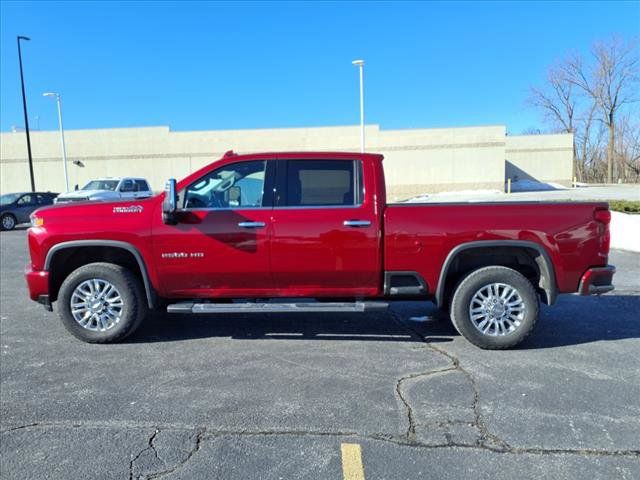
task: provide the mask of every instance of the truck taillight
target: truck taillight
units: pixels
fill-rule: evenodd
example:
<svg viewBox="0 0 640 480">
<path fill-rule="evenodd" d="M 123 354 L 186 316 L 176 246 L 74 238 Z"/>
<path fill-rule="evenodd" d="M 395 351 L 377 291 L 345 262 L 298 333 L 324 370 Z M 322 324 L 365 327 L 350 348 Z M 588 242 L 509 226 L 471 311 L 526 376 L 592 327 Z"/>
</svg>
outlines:
<svg viewBox="0 0 640 480">
<path fill-rule="evenodd" d="M 600 242 L 600 246 L 599 250 L 602 255 L 608 255 L 610 248 L 610 232 L 609 225 L 611 221 L 611 212 L 607 209 L 596 209 L 594 212 L 594 219 L 598 224 L 598 231 Z"/>
<path fill-rule="evenodd" d="M 594 219 L 598 222 L 607 225 L 610 223 L 611 219 L 611 212 L 607 209 L 598 209 L 594 211 Z"/>
</svg>

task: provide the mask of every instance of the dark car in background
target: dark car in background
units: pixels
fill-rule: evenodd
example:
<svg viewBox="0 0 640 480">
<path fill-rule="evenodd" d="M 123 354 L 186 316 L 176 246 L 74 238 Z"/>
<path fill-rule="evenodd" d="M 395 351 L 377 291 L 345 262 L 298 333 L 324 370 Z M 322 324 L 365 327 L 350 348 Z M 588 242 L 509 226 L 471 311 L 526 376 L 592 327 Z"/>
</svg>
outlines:
<svg viewBox="0 0 640 480">
<path fill-rule="evenodd" d="M 22 192 L 18 193 L 11 193 L 0 195 L 0 226 L 2 230 L 12 230 L 17 224 L 26 223 L 30 221 L 29 217 L 32 212 L 41 207 L 53 204 L 58 193 L 46 192 Z"/>
</svg>

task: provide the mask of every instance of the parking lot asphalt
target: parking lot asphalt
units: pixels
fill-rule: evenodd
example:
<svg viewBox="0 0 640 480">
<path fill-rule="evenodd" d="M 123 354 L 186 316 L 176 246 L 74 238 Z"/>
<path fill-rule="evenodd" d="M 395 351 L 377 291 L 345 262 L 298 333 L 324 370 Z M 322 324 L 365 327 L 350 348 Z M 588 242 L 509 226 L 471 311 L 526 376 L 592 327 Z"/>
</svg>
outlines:
<svg viewBox="0 0 640 480">
<path fill-rule="evenodd" d="M 25 230 L 0 234 L 0 477 L 5 478 L 101 478 L 340 479 L 350 474 L 340 450 L 343 444 L 359 444 L 366 479 L 555 478 L 640 479 L 640 254 L 613 251 L 609 260 L 618 267 L 616 292 L 600 297 L 561 296 L 556 306 L 543 309 L 535 331 L 520 348 L 509 351 L 483 351 L 465 342 L 428 302 L 395 303 L 390 312 L 364 315 L 288 314 L 189 316 L 154 314 L 126 343 L 115 345 L 87 345 L 68 335 L 55 315 L 28 299 L 22 271 L 28 259 Z"/>
</svg>

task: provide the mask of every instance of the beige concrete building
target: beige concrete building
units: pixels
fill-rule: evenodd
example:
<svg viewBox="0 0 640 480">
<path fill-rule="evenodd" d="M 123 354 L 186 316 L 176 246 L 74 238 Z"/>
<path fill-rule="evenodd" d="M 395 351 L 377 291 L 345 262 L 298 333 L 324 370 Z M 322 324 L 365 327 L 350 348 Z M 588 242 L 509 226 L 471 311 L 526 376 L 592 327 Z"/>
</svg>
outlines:
<svg viewBox="0 0 640 480">
<path fill-rule="evenodd" d="M 366 128 L 366 151 L 383 153 L 389 201 L 398 200 L 422 193 L 467 189 L 503 189 L 506 177 L 552 181 L 569 185 L 572 177 L 572 138 L 571 134 L 553 135 L 507 136 L 505 126 L 426 129 L 387 130 L 369 124 Z M 312 150 L 357 151 L 359 147 L 359 126 L 279 129 L 203 131 L 175 132 L 166 127 L 155 127 L 65 131 L 70 185 L 83 185 L 92 178 L 130 175 L 147 177 L 155 190 L 160 190 L 168 177 L 181 178 L 196 169 L 215 160 L 230 148 L 239 153 L 263 151 L 307 151 Z M 64 191 L 64 180 L 58 131 L 36 131 L 31 134 L 35 181 L 37 190 Z M 25 134 L 21 132 L 2 132 L 0 136 L 0 192 L 5 192 L 29 190 L 29 178 Z"/>
</svg>

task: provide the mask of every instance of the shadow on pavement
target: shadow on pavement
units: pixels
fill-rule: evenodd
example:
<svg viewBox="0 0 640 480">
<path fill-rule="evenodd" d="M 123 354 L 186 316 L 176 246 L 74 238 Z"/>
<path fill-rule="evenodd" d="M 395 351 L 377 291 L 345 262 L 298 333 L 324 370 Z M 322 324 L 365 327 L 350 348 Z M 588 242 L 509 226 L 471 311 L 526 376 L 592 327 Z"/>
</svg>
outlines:
<svg viewBox="0 0 640 480">
<path fill-rule="evenodd" d="M 603 341 L 614 341 L 624 339 L 640 338 L 640 296 L 622 295 L 609 295 L 598 297 L 582 297 L 571 295 L 562 295 L 555 306 L 541 306 L 539 321 L 530 336 L 516 348 L 520 350 L 531 350 L 584 344 Z M 450 323 L 444 322 L 427 324 L 405 320 L 411 324 L 411 328 L 430 342 L 447 335 L 457 335 Z"/>
<path fill-rule="evenodd" d="M 606 341 L 640 338 L 640 296 L 622 295 L 607 295 L 599 297 L 583 297 L 567 295 L 560 297 L 558 304 L 553 307 L 543 307 L 539 324 L 532 334 L 519 348 L 523 349 L 539 349 Z"/>
<path fill-rule="evenodd" d="M 423 341 L 411 332 L 416 332 L 430 342 L 450 342 L 458 335 L 449 320 L 438 313 L 432 304 L 424 302 L 403 302 L 394 305 L 393 309 L 402 322 L 397 322 L 391 314 L 305 314 L 301 313 L 281 314 L 260 314 L 172 315 L 160 312 L 152 314 L 136 333 L 126 341 L 133 343 L 155 343 L 214 337 L 224 337 L 240 339 L 333 340 L 416 342 Z M 542 306 L 540 318 L 534 331 L 518 348 L 523 350 L 548 348 L 640 337 L 640 296 L 609 295 L 598 297 L 581 297 L 565 295 L 552 307 Z M 414 317 L 426 316 L 426 321 Z"/>
<path fill-rule="evenodd" d="M 281 314 L 232 314 L 186 315 L 159 313 L 155 312 L 149 317 L 136 333 L 125 341 L 133 343 L 164 342 L 213 337 L 226 337 L 234 339 L 322 340 L 326 341 L 339 340 L 411 342 L 423 342 L 410 329 L 400 324 L 389 314 L 318 314 L 291 313 Z M 455 335 L 452 327 L 447 331 L 451 335 Z"/>
</svg>

